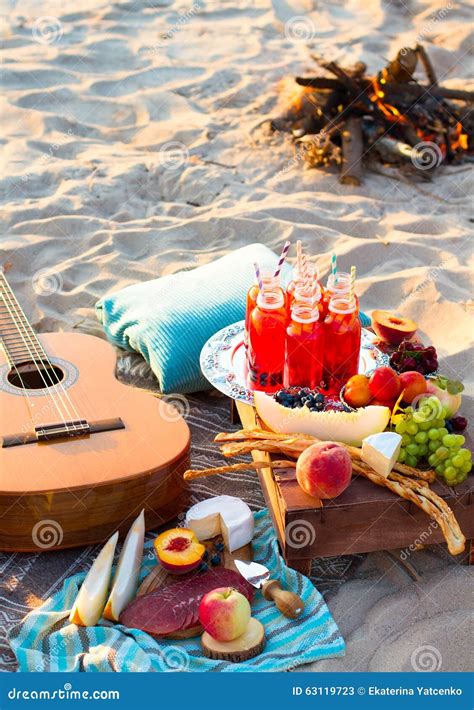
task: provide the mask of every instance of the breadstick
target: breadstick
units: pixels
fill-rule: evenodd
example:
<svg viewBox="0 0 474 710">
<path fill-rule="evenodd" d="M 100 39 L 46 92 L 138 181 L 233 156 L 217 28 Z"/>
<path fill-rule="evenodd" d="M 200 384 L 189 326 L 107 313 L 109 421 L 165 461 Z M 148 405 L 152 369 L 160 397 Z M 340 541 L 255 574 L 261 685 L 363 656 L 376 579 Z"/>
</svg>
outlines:
<svg viewBox="0 0 474 710">
<path fill-rule="evenodd" d="M 463 553 L 465 546 L 465 539 L 454 516 L 447 505 L 427 487 L 410 480 L 392 480 L 382 477 L 363 465 L 353 462 L 353 469 L 363 475 L 377 485 L 386 487 L 403 498 L 411 501 L 420 508 L 438 523 L 446 540 L 449 552 L 453 555 Z M 433 503 L 433 497 L 437 497 L 436 504 Z M 426 497 L 430 493 L 430 500 Z M 449 510 L 448 514 L 445 507 Z"/>
<path fill-rule="evenodd" d="M 284 434 L 266 431 L 261 429 L 249 430 L 245 430 L 229 433 L 221 432 L 215 438 L 216 443 L 223 441 L 230 442 L 232 441 L 245 443 L 245 448 L 240 452 L 247 453 L 253 450 L 261 450 L 259 440 L 274 441 L 288 441 L 288 434 Z M 433 482 L 436 478 L 436 473 L 432 470 L 424 471 L 396 462 L 393 469 L 405 475 L 422 479 L 428 482 Z M 312 444 L 321 441 L 310 435 L 296 435 L 293 440 L 297 446 L 303 450 L 303 444 L 306 443 L 305 449 Z M 361 449 L 356 447 L 345 444 L 340 444 L 347 449 L 352 459 L 361 461 Z M 259 442 L 249 449 L 250 444 L 250 440 L 255 440 Z"/>
<path fill-rule="evenodd" d="M 271 462 L 263 461 L 253 461 L 204 469 L 190 469 L 184 472 L 183 476 L 184 480 L 193 480 L 198 478 L 216 475 L 236 471 L 266 468 L 287 468 L 296 467 L 295 461 L 276 460 Z"/>
</svg>

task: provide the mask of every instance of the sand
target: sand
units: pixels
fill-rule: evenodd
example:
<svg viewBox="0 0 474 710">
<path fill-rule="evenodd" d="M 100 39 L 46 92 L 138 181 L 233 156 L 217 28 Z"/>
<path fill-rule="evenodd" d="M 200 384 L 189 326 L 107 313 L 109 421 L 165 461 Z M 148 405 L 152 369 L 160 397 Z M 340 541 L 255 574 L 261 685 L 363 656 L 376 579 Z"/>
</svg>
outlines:
<svg viewBox="0 0 474 710">
<path fill-rule="evenodd" d="M 415 184 L 366 172 L 363 187 L 340 186 L 335 173 L 302 169 L 289 141 L 255 126 L 278 112 L 278 84 L 283 77 L 313 72 L 312 51 L 348 64 L 363 59 L 373 73 L 403 45 L 424 41 L 444 86 L 468 86 L 469 14 L 467 3 L 359 2 L 261 1 L 173 3 L 136 1 L 111 3 L 24 2 L 9 0 L 2 23 L 1 111 L 3 124 L 2 219 L 1 263 L 8 268 L 10 282 L 38 331 L 75 329 L 103 336 L 93 310 L 96 300 L 114 288 L 208 262 L 243 244 L 260 241 L 279 251 L 285 239 L 301 239 L 325 275 L 333 249 L 342 269 L 357 264 L 359 293 L 365 311 L 382 306 L 416 319 L 424 340 L 435 343 L 446 374 L 462 379 L 468 388 L 463 413 L 472 417 L 472 256 L 471 171 L 466 168 L 443 167 L 431 183 Z M 443 670 L 458 670 L 468 662 L 464 631 L 469 572 L 441 554 L 423 573 L 419 582 L 407 580 L 398 589 L 377 573 L 371 581 L 350 580 L 331 596 L 330 605 L 348 641 L 347 658 L 318 664 L 317 669 L 410 670 L 411 653 L 423 644 L 443 650 Z M 27 609 L 28 581 L 3 593 L 10 621 Z M 28 555 L 3 561 L 4 568 L 31 569 Z M 217 400 L 205 398 L 197 406 L 201 413 L 212 412 Z M 205 447 L 195 451 L 197 466 L 209 459 Z M 447 628 L 456 630 L 451 645 L 447 642 Z M 260 501 L 257 490 L 251 494 L 255 508 Z M 77 551 L 65 566 L 82 559 Z M 407 622 L 414 603 L 418 612 Z"/>
</svg>

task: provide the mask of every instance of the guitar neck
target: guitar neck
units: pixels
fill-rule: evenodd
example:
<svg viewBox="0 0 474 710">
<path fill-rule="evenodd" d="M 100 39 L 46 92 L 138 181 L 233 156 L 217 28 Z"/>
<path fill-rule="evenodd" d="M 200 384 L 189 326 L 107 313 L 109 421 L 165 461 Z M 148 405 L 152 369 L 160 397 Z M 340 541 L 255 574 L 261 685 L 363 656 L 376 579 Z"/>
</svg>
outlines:
<svg viewBox="0 0 474 710">
<path fill-rule="evenodd" d="M 20 306 L 3 273 L 0 271 L 0 343 L 10 364 L 16 366 L 25 362 L 43 360 L 46 356 L 41 344 Z"/>
</svg>

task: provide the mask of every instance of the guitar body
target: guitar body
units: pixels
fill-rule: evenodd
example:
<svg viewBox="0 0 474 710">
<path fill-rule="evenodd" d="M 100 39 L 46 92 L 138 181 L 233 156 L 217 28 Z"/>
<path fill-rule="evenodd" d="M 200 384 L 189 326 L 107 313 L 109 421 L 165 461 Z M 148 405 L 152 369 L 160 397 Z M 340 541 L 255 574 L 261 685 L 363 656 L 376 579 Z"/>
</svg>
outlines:
<svg viewBox="0 0 474 710">
<path fill-rule="evenodd" d="M 61 386 L 31 389 L 17 386 L 11 364 L 0 352 L 0 434 L 4 444 L 0 451 L 0 551 L 42 551 L 102 542 L 117 530 L 125 534 L 131 523 L 144 507 L 147 530 L 159 526 L 178 515 L 187 506 L 182 474 L 189 465 L 190 432 L 186 423 L 174 408 L 155 396 L 118 382 L 114 375 L 115 351 L 107 342 L 93 336 L 76 333 L 53 333 L 39 336 L 39 340 L 54 367 L 61 373 Z M 88 433 L 83 435 L 5 446 L 5 442 L 16 435 L 31 434 L 35 429 L 61 421 L 65 411 L 71 414 L 67 422 L 79 417 L 90 422 L 122 420 L 124 428 Z"/>
</svg>

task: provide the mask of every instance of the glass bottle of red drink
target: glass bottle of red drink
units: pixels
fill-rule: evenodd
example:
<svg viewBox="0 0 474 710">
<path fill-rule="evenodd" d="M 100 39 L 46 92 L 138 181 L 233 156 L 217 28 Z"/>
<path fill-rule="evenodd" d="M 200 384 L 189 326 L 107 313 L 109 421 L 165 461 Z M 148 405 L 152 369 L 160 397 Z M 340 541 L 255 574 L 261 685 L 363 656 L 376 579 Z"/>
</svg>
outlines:
<svg viewBox="0 0 474 710">
<path fill-rule="evenodd" d="M 328 306 L 331 298 L 338 297 L 348 298 L 350 291 L 350 284 L 351 278 L 349 273 L 345 272 L 337 272 L 336 276 L 331 273 L 328 277 L 325 294 L 325 298 Z M 354 295 L 358 309 L 359 307 L 359 299 L 355 293 Z"/>
<path fill-rule="evenodd" d="M 289 313 L 295 299 L 295 294 L 296 290 L 300 290 L 314 284 L 318 286 L 322 295 L 324 294 L 324 288 L 319 280 L 319 276 L 317 267 L 314 264 L 306 262 L 303 269 L 300 269 L 297 263 L 293 269 L 293 277 L 287 287 L 287 305 Z"/>
<path fill-rule="evenodd" d="M 284 386 L 285 347 L 287 316 L 284 294 L 280 288 L 275 290 L 264 287 L 257 297 L 256 304 L 251 313 L 249 320 L 247 353 L 248 375 L 249 388 L 272 393 Z"/>
<path fill-rule="evenodd" d="M 324 351 L 324 326 L 316 303 L 307 303 L 298 300 L 293 303 L 290 323 L 287 329 L 286 342 L 286 367 L 285 378 L 287 385 L 307 387 L 314 389 L 321 385 L 323 377 Z"/>
<path fill-rule="evenodd" d="M 259 294 L 259 287 L 258 283 L 254 283 L 250 288 L 247 294 L 246 305 L 244 340 L 246 347 L 248 343 L 248 336 L 250 317 L 257 303 L 257 299 Z M 279 276 L 269 273 L 263 273 L 261 277 L 263 285 L 265 289 L 280 292 L 285 298 L 285 293 L 280 285 Z"/>
<path fill-rule="evenodd" d="M 361 328 L 356 300 L 338 296 L 330 300 L 328 311 L 324 324 L 324 341 L 325 345 L 324 368 L 324 379 L 330 392 L 338 394 L 349 378 L 358 373 L 361 339 Z"/>
<path fill-rule="evenodd" d="M 321 288 L 318 282 L 314 280 L 307 280 L 297 286 L 293 293 L 293 298 L 291 308 L 297 303 L 304 303 L 316 307 L 319 312 L 319 320 L 322 325 L 327 312 L 324 302 Z"/>
</svg>

